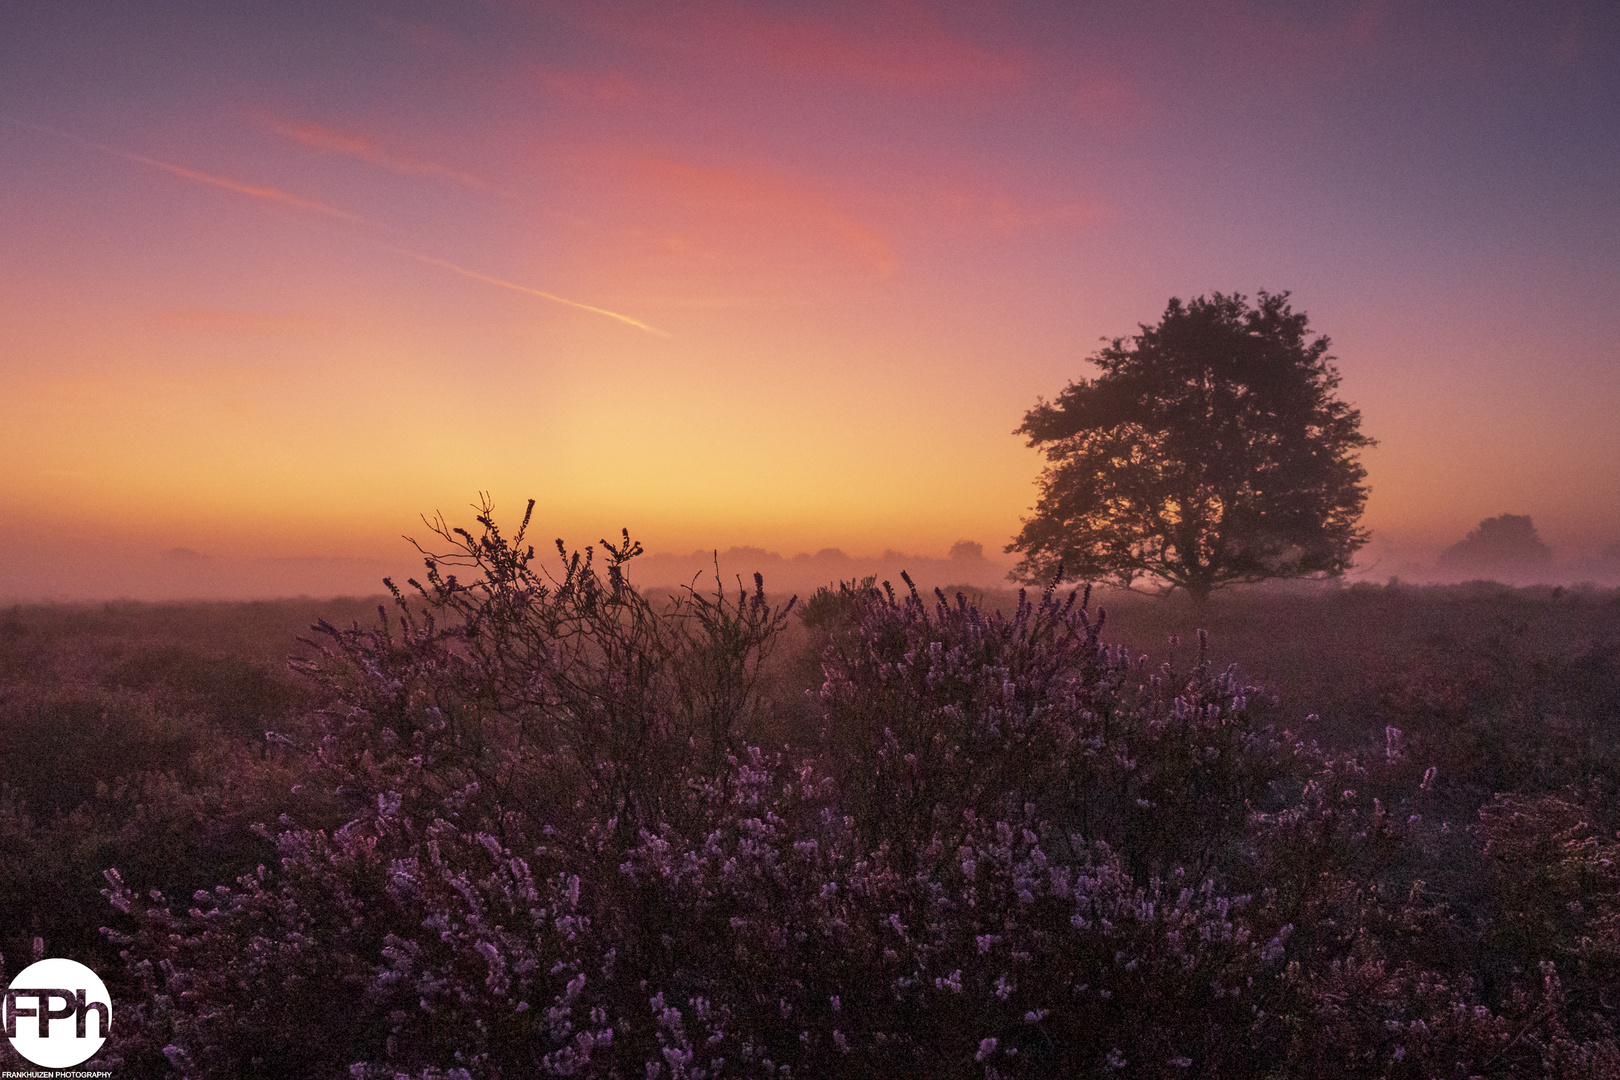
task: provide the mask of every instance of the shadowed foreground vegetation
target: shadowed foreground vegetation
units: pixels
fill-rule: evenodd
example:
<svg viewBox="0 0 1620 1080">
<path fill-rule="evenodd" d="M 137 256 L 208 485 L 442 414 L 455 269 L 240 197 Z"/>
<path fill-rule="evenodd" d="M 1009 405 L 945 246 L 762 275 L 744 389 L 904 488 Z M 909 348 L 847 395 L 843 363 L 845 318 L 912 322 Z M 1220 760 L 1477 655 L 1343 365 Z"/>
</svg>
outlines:
<svg viewBox="0 0 1620 1080">
<path fill-rule="evenodd" d="M 485 520 L 482 537 L 458 536 L 410 596 L 362 602 L 15 608 L 0 614 L 0 934 L 6 981 L 39 950 L 88 962 L 113 990 L 115 1036 L 95 1062 L 125 1076 L 1356 1076 L 1616 1076 L 1620 985 L 1620 594 L 1489 587 L 1278 589 L 1219 594 L 1203 609 L 1112 593 L 1088 610 L 1080 596 L 926 596 L 846 584 L 785 610 L 754 589 L 643 596 L 632 588 L 634 545 L 541 567 Z"/>
</svg>

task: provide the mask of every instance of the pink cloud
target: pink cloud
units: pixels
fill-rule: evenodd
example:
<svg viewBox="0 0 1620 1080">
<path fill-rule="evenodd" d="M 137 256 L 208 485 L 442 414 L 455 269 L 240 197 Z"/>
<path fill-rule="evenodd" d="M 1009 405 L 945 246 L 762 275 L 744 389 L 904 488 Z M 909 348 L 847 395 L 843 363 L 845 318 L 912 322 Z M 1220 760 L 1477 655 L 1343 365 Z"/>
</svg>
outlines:
<svg viewBox="0 0 1620 1080">
<path fill-rule="evenodd" d="M 812 183 L 767 168 L 714 166 L 649 155 L 620 159 L 618 166 L 627 180 L 645 196 L 672 201 L 698 213 L 719 231 L 729 231 L 741 226 L 756 235 L 762 230 L 812 237 L 830 243 L 880 275 L 893 272 L 896 262 L 894 253 L 885 235 L 847 212 L 831 194 Z"/>
<path fill-rule="evenodd" d="M 307 147 L 356 159 L 405 176 L 438 178 L 475 190 L 489 190 L 489 185 L 472 173 L 432 160 L 387 149 L 370 136 L 337 130 L 316 123 L 269 116 L 264 121 L 275 133 Z"/>
<path fill-rule="evenodd" d="M 1106 215 L 1104 204 L 1068 193 L 1020 193 L 986 178 L 905 172 L 859 178 L 807 176 L 768 163 L 696 161 L 655 150 L 610 151 L 578 149 L 547 154 L 549 164 L 566 161 L 569 173 L 586 181 L 588 190 L 609 200 L 595 212 L 614 235 L 647 258 L 702 276 L 760 272 L 764 267 L 796 264 L 802 271 L 817 263 L 827 270 L 852 262 L 880 277 L 899 269 L 896 236 L 1009 236 L 1086 229 Z"/>
</svg>

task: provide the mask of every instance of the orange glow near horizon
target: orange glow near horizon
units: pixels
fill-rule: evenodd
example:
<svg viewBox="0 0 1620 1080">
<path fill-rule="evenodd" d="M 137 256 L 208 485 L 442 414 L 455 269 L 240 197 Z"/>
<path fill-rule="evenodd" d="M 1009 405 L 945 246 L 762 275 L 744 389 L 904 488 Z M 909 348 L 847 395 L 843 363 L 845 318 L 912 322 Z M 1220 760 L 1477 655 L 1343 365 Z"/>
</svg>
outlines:
<svg viewBox="0 0 1620 1080">
<path fill-rule="evenodd" d="M 1203 9 L 940 5 L 484 5 L 422 17 L 327 11 L 228 13 L 188 0 L 110 20 L 73 0 L 0 14 L 0 304 L 1 598 L 70 594 L 73 568 L 109 547 L 151 558 L 180 547 L 219 557 L 399 559 L 425 511 L 465 522 L 481 489 L 514 519 L 534 496 L 537 535 L 583 544 L 627 526 L 650 550 L 902 551 L 932 558 L 969 539 L 997 557 L 1033 501 L 1040 459 L 1011 433 L 1033 402 L 1084 376 L 1096 343 L 1157 319 L 1170 295 L 1288 289 L 1333 350 L 1368 435 L 1370 567 L 1421 563 L 1489 515 L 1526 512 L 1555 550 L 1575 560 L 1620 542 L 1620 323 L 1613 109 L 1620 106 L 1614 19 L 1585 11 L 1580 49 L 1562 15 L 1518 13 L 1498 27 L 1462 28 L 1438 5 L 1327 4 L 1306 14 L 1240 0 Z"/>
</svg>

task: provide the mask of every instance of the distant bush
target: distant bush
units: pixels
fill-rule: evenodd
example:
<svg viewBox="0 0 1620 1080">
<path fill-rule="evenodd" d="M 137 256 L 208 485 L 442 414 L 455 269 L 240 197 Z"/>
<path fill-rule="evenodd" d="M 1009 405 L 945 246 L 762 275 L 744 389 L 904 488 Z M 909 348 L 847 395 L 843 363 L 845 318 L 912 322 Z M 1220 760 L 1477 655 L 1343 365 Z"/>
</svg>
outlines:
<svg viewBox="0 0 1620 1080">
<path fill-rule="evenodd" d="M 1529 515 L 1503 514 L 1497 517 L 1484 519 L 1460 541 L 1447 548 L 1438 556 L 1437 566 L 1441 571 L 1456 574 L 1500 577 L 1510 580 L 1545 569 L 1552 563 L 1552 550 L 1542 541 Z"/>
<path fill-rule="evenodd" d="M 136 998 L 115 1027 L 114 1063 L 135 1075 L 420 1077 L 589 1076 L 1261 1076 L 1612 1075 L 1620 1062 L 1589 965 L 1610 963 L 1611 902 L 1555 919 L 1539 896 L 1499 888 L 1506 923 L 1492 986 L 1479 979 L 1482 936 L 1406 871 L 1432 837 L 1418 809 L 1434 780 L 1394 731 L 1374 753 L 1330 753 L 1269 723 L 1268 695 L 1199 656 L 1182 671 L 1102 643 L 1103 615 L 1049 591 L 1001 615 L 959 598 L 853 584 L 810 601 L 822 666 L 813 743 L 765 751 L 756 736 L 775 730 L 768 666 L 788 619 L 762 592 L 685 592 L 658 606 L 632 588 L 625 567 L 640 549 L 628 539 L 538 569 L 523 532 L 504 537 L 486 504 L 477 535 L 437 523 L 448 549 L 373 627 L 322 627 L 322 652 L 304 666 L 327 702 L 299 755 L 345 809 L 337 829 L 287 815 L 260 830 L 280 860 L 184 899 L 139 890 L 110 870 L 107 890 Z M 1504 802 L 1482 821 L 1482 857 L 1532 859 L 1562 896 L 1612 889 L 1604 840 L 1589 844 L 1561 804 L 1539 804 L 1530 819 Z"/>
</svg>

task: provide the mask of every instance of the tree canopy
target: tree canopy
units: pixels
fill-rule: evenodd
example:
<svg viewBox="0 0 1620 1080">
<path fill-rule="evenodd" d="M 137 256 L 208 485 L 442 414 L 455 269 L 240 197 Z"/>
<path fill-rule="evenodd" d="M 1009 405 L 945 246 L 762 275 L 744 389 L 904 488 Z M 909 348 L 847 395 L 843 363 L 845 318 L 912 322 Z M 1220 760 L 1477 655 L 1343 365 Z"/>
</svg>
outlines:
<svg viewBox="0 0 1620 1080">
<path fill-rule="evenodd" d="M 1526 515 L 1503 514 L 1497 517 L 1485 519 L 1461 541 L 1449 547 L 1438 556 L 1437 565 L 1443 570 L 1462 573 L 1496 574 L 1510 577 L 1545 567 L 1553 561 L 1552 551 L 1540 538 L 1531 518 Z"/>
<path fill-rule="evenodd" d="M 1036 507 L 1007 551 L 1024 553 L 1012 575 L 1024 581 L 1109 580 L 1128 586 L 1143 579 L 1202 599 L 1219 586 L 1270 579 L 1341 575 L 1370 534 L 1357 525 L 1368 494 L 1357 451 L 1374 443 L 1360 432 L 1360 414 L 1335 396 L 1340 381 L 1326 337 L 1312 337 L 1306 313 L 1291 310 L 1287 293 L 1260 292 L 1253 307 L 1239 294 L 1170 300 L 1160 321 L 1130 338 L 1115 338 L 1090 358 L 1102 374 L 1070 383 L 1053 401 L 1039 400 L 1016 431 L 1046 455 Z"/>
</svg>

